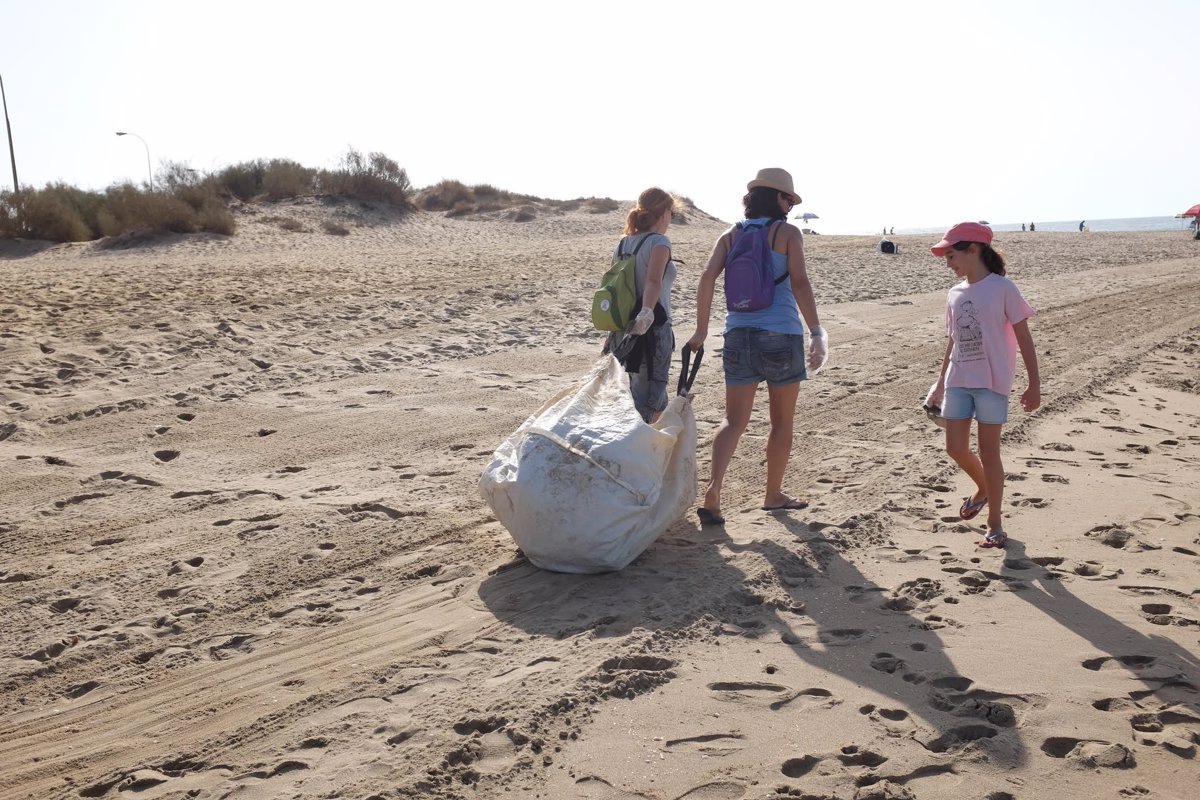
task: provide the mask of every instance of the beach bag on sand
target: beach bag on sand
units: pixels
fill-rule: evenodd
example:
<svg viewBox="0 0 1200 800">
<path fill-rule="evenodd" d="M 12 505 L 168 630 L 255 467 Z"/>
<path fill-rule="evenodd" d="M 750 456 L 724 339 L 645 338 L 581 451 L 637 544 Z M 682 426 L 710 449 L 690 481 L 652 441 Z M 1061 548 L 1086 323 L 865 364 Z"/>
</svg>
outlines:
<svg viewBox="0 0 1200 800">
<path fill-rule="evenodd" d="M 595 573 L 619 570 L 629 564 L 691 507 L 696 497 L 696 426 L 689 391 L 703 352 L 698 350 L 694 366 L 688 371 L 689 349 L 685 345 L 678 391 L 654 425 L 643 422 L 633 403 L 625 370 L 612 355 L 604 355 L 581 381 L 548 400 L 499 446 L 479 480 L 480 492 L 496 516 L 534 566 L 557 572 Z"/>
<path fill-rule="evenodd" d="M 897 253 L 897 247 L 894 242 L 884 238 L 880 243 L 880 252 L 887 254 L 893 254 Z"/>
<path fill-rule="evenodd" d="M 640 305 L 636 282 L 637 253 L 650 236 L 645 234 L 630 254 L 624 254 L 619 244 L 611 267 L 603 276 L 600 287 L 594 293 L 592 312 L 593 325 L 598 330 L 614 332 L 624 331 L 633 318 Z"/>
<path fill-rule="evenodd" d="M 727 311 L 747 312 L 768 308 L 773 304 L 775 287 L 788 277 L 788 273 L 776 278 L 774 274 L 773 246 L 780 224 L 758 225 L 739 223 L 731 233 L 731 242 L 724 269 L 724 287 Z"/>
</svg>

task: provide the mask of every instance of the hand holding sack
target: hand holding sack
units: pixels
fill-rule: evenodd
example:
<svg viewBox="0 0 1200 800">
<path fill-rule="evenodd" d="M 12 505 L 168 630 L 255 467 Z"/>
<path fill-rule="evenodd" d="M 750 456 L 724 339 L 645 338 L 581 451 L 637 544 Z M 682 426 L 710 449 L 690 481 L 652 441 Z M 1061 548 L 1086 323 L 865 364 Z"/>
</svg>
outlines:
<svg viewBox="0 0 1200 800">
<path fill-rule="evenodd" d="M 814 373 L 818 372 L 824 365 L 828 357 L 828 337 L 824 328 L 818 325 L 813 327 L 810 332 L 811 338 L 807 364 L 809 369 Z"/>
<path fill-rule="evenodd" d="M 653 324 L 655 317 L 653 309 L 649 308 L 643 307 L 635 318 L 628 333 L 634 336 L 640 336 L 646 333 Z"/>
</svg>

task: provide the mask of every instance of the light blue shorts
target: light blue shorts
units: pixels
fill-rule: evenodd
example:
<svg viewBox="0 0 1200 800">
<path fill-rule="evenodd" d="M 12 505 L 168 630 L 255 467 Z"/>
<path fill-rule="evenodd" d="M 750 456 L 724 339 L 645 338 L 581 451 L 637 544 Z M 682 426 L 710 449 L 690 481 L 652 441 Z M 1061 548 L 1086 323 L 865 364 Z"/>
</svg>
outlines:
<svg viewBox="0 0 1200 800">
<path fill-rule="evenodd" d="M 977 388 L 947 387 L 944 393 L 941 412 L 943 418 L 949 420 L 974 418 L 978 423 L 1003 425 L 1008 420 L 1008 397 L 988 389 Z"/>
<path fill-rule="evenodd" d="M 735 328 L 725 333 L 722 354 L 725 382 L 727 386 L 737 386 L 756 385 L 765 380 L 771 388 L 797 383 L 807 378 L 803 335 L 778 333 L 756 328 Z"/>
</svg>

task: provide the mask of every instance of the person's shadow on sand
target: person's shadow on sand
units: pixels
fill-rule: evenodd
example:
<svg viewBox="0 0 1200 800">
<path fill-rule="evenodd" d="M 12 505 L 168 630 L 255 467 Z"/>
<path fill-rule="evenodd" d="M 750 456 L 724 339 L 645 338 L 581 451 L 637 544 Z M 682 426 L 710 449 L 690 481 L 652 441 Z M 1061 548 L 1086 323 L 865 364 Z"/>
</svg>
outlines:
<svg viewBox="0 0 1200 800">
<path fill-rule="evenodd" d="M 800 660 L 888 698 L 887 704 L 864 701 L 857 710 L 877 723 L 885 737 L 915 738 L 929 753 L 952 755 L 964 750 L 983 751 L 996 763 L 1010 768 L 1024 763 L 1027 750 L 1017 730 L 1022 701 L 1019 695 L 973 688 L 973 680 L 958 673 L 936 631 L 950 623 L 928 605 L 941 593 L 933 580 L 890 592 L 867 579 L 840 551 L 856 533 L 831 526 L 820 528 L 781 516 L 779 520 L 796 540 L 794 548 L 763 538 L 741 544 L 729 538 L 722 525 L 698 528 L 688 521 L 678 523 L 623 572 L 597 575 L 565 575 L 542 571 L 521 558 L 483 581 L 479 596 L 497 618 L 532 635 L 563 639 L 588 631 L 596 638 L 620 637 L 642 627 L 653 637 L 690 638 L 714 631 L 770 642 L 773 633 Z M 676 666 L 667 659 L 607 659 L 652 673 Z M 779 712 L 801 694 L 827 690 L 778 687 L 780 697 L 768 707 Z M 627 678 L 622 685 L 658 686 L 670 679 L 651 674 L 641 681 Z M 752 575 L 732 563 L 746 555 L 762 557 Z"/>
<path fill-rule="evenodd" d="M 1195 711 L 1183 712 L 1170 708 L 1179 704 L 1195 705 L 1200 696 L 1200 656 L 1167 637 L 1144 634 L 1087 603 L 1070 591 L 1061 574 L 1048 568 L 1062 563 L 1062 559 L 1027 556 L 1024 543 L 1009 538 L 1002 572 L 1014 595 L 1094 646 L 1100 653 L 1079 663 L 1080 680 L 1086 680 L 1089 672 L 1113 669 L 1123 669 L 1143 687 L 1129 692 L 1126 697 L 1096 698 L 1092 705 L 1101 711 L 1131 712 L 1131 721 L 1145 743 L 1165 741 L 1168 749 L 1176 749 L 1169 730 L 1175 723 L 1200 725 L 1200 720 Z M 1169 624 L 1170 604 L 1157 597 L 1154 602 L 1142 604 L 1147 616 L 1163 618 Z M 1164 591 L 1141 582 L 1129 590 L 1148 593 L 1147 599 Z M 1193 745 L 1181 747 L 1181 754 L 1194 753 Z M 1072 740 L 1064 740 L 1059 746 L 1066 748 Z"/>
</svg>

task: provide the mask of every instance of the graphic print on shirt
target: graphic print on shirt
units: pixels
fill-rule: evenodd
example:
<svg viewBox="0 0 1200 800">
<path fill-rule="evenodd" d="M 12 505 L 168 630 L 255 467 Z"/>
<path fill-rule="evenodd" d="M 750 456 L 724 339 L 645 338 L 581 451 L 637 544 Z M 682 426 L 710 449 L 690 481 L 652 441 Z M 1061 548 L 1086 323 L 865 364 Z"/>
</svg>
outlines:
<svg viewBox="0 0 1200 800">
<path fill-rule="evenodd" d="M 955 339 L 957 354 L 957 361 L 962 362 L 976 361 L 984 359 L 982 330 L 972 301 L 966 300 L 962 304 L 955 320 L 956 329 L 955 334 Z"/>
</svg>

